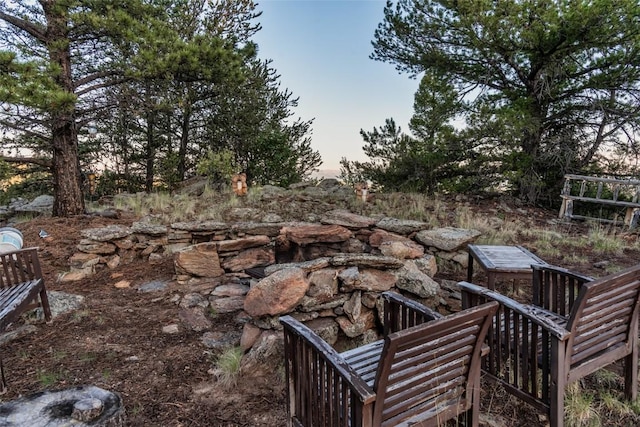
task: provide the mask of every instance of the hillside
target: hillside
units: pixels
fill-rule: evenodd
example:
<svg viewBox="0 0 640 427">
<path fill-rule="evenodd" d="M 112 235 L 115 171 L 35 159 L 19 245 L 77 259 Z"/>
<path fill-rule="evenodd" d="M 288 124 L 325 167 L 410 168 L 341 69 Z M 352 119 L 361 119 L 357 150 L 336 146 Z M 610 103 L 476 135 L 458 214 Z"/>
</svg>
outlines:
<svg viewBox="0 0 640 427">
<path fill-rule="evenodd" d="M 119 392 L 123 398 L 130 426 L 284 426 L 286 417 L 284 383 L 281 370 L 274 370 L 264 377 L 241 377 L 231 386 L 222 382 L 215 369 L 215 360 L 221 351 L 203 346 L 202 335 L 184 327 L 179 319 L 175 295 L 185 293 L 172 281 L 174 273 L 172 260 L 152 265 L 141 260 L 97 272 L 95 276 L 75 282 L 60 283 L 56 277 L 69 268 L 68 260 L 81 239 L 80 230 L 116 223 L 129 226 L 140 215 L 121 208 L 118 220 L 92 215 L 66 219 L 40 217 L 14 225 L 24 234 L 24 246 L 39 246 L 48 289 L 85 296 L 82 309 L 58 316 L 51 324 L 38 323 L 35 331 L 3 345 L 3 361 L 10 388 L 3 401 L 50 388 L 56 389 L 88 384 Z M 592 225 L 575 223 L 567 224 L 556 221 L 557 213 L 521 206 L 498 199 L 460 199 L 456 200 L 436 200 L 437 204 L 419 215 L 438 215 L 443 225 L 459 225 L 463 213 L 469 224 L 496 230 L 491 239 L 507 239 L 506 243 L 523 245 L 549 262 L 596 276 L 635 263 L 640 257 L 637 234 L 618 229 L 608 237 L 621 242 L 621 246 L 602 251 L 596 244 Z M 487 385 L 483 395 L 485 412 L 499 425 L 518 426 L 542 426 L 546 423 L 536 412 L 508 397 L 500 390 Z M 279 215 L 297 217 L 321 212 L 328 204 L 344 205 L 300 196 L 280 195 L 271 197 L 271 205 L 281 205 Z M 415 216 L 415 207 L 407 198 L 382 205 L 382 195 L 368 207 L 349 203 L 344 206 L 375 216 L 376 205 L 385 207 L 388 215 L 402 213 Z M 222 336 L 237 333 L 242 327 L 235 315 L 219 315 L 214 318 L 213 333 Z M 262 199 L 238 201 L 224 213 L 228 214 L 238 209 L 256 209 L 263 213 L 270 209 Z M 153 292 L 142 292 L 137 288 L 152 281 L 169 282 L 167 289 Z M 436 279 L 464 280 L 465 271 L 440 271 Z M 163 332 L 163 326 L 179 324 L 178 333 Z M 52 236 L 44 241 L 38 236 L 39 230 L 45 230 Z M 297 201 L 295 212 L 291 209 L 291 200 L 284 202 L 283 197 L 291 197 Z M 130 282 L 129 287 L 115 288 L 115 284 L 124 280 Z M 634 420 L 632 415 L 621 418 L 621 425 Z M 509 292 L 510 284 L 502 284 L 501 290 Z M 584 245 L 568 245 L 583 238 Z"/>
</svg>

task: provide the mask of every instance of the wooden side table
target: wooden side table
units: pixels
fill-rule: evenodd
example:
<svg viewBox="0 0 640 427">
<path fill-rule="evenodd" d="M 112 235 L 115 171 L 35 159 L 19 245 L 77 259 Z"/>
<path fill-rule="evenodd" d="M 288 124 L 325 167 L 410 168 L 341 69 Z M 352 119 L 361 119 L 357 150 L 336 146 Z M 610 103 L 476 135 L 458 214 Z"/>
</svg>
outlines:
<svg viewBox="0 0 640 427">
<path fill-rule="evenodd" d="M 474 260 L 484 269 L 487 275 L 487 287 L 492 290 L 495 290 L 495 283 L 497 279 L 510 280 L 531 280 L 532 276 L 531 264 L 541 264 L 546 265 L 547 263 L 523 247 L 519 246 L 477 245 L 469 244 L 468 249 L 469 255 L 467 281 L 472 282 Z"/>
</svg>

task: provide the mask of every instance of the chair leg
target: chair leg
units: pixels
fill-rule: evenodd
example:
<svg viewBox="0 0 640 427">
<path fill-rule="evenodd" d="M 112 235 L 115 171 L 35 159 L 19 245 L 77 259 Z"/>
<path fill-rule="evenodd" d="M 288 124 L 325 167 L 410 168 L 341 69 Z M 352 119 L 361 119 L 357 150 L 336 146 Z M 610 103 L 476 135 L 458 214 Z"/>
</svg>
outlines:
<svg viewBox="0 0 640 427">
<path fill-rule="evenodd" d="M 51 316 L 52 318 L 48 297 L 45 288 L 43 287 L 39 294 L 40 295 L 41 303 L 45 319 L 46 323 L 47 322 L 51 321 Z"/>
<path fill-rule="evenodd" d="M 0 356 L 0 395 L 6 393 L 7 391 L 7 385 L 5 377 L 1 354 Z"/>
<path fill-rule="evenodd" d="M 635 344 L 634 349 L 631 354 L 626 357 L 624 361 L 625 390 L 625 395 L 626 399 L 630 401 L 634 401 L 637 397 L 638 391 L 638 353 L 637 344 Z"/>
<path fill-rule="evenodd" d="M 466 415 L 465 424 L 468 427 L 476 427 L 479 425 L 479 421 L 480 391 L 480 379 L 478 378 L 476 385 L 473 389 L 472 403 Z"/>
<path fill-rule="evenodd" d="M 550 411 L 549 415 L 550 427 L 563 427 L 564 423 L 564 393 L 560 392 L 559 387 L 552 386 Z"/>
</svg>

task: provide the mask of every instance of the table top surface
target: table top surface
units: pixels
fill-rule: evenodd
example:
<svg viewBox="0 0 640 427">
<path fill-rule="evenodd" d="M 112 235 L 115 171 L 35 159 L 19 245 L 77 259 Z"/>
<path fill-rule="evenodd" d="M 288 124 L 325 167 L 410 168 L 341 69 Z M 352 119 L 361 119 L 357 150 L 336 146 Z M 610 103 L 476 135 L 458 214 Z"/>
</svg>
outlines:
<svg viewBox="0 0 640 427">
<path fill-rule="evenodd" d="M 480 245 L 468 245 L 469 252 L 482 267 L 489 271 L 522 272 L 530 272 L 532 264 L 541 264 L 546 265 L 547 263 L 526 249 L 521 246 Z"/>
</svg>

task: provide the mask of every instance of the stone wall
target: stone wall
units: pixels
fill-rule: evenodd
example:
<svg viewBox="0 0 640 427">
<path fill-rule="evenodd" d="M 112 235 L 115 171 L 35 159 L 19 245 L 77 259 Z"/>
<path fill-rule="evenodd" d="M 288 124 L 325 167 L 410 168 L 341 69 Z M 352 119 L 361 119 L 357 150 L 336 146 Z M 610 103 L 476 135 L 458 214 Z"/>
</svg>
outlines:
<svg viewBox="0 0 640 427">
<path fill-rule="evenodd" d="M 467 258 L 466 246 L 480 235 L 476 231 L 451 228 L 431 229 L 426 223 L 388 218 L 363 217 L 340 209 L 324 214 L 319 223 L 286 222 L 250 222 L 229 224 L 209 221 L 172 224 L 168 226 L 139 222 L 130 227 L 114 226 L 82 231 L 83 238 L 70 261 L 71 271 L 63 276 L 61 280 L 78 280 L 102 268 L 112 268 L 139 257 L 153 263 L 174 262 L 175 279 L 182 294 L 179 306 L 193 312 L 180 317 L 187 320 L 195 317 L 206 318 L 206 308 L 211 313 L 238 313 L 245 321 L 240 344 L 247 350 L 279 329 L 278 317 L 289 313 L 309 325 L 331 344 L 349 346 L 355 342 L 375 339 L 380 311 L 380 293 L 389 290 L 412 295 L 415 299 L 428 300 L 432 306 L 447 306 L 446 300 L 441 297 L 441 285 L 433 279 L 439 266 L 449 263 L 466 268 Z"/>
</svg>

